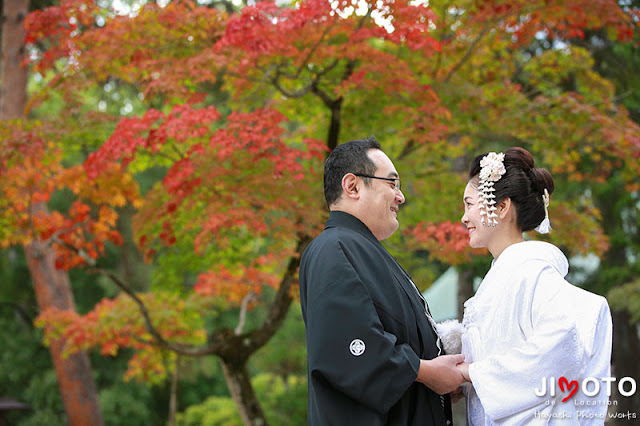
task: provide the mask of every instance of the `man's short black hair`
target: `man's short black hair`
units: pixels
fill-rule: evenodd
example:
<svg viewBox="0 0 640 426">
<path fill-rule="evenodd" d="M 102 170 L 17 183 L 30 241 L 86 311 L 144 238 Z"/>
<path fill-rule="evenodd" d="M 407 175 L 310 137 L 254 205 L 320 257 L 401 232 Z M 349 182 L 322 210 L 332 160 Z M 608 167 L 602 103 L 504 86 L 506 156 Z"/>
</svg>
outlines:
<svg viewBox="0 0 640 426">
<path fill-rule="evenodd" d="M 374 175 L 376 171 L 377 167 L 367 154 L 369 150 L 374 149 L 382 150 L 381 144 L 372 135 L 366 139 L 356 140 L 347 142 L 338 146 L 331 152 L 324 165 L 324 191 L 326 203 L 329 208 L 342 196 L 342 178 L 348 173 Z M 370 178 L 363 178 L 365 185 L 369 184 Z"/>
</svg>

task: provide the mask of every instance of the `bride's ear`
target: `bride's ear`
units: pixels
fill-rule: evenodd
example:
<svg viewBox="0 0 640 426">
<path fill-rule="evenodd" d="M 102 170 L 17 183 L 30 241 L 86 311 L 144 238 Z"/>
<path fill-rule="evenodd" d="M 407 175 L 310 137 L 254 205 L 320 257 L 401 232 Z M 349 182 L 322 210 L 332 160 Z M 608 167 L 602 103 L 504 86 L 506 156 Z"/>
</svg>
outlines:
<svg viewBox="0 0 640 426">
<path fill-rule="evenodd" d="M 513 201 L 509 198 L 505 198 L 498 204 L 497 211 L 499 221 L 503 221 L 509 214 L 514 214 L 515 216 L 515 207 L 512 202 Z"/>
</svg>

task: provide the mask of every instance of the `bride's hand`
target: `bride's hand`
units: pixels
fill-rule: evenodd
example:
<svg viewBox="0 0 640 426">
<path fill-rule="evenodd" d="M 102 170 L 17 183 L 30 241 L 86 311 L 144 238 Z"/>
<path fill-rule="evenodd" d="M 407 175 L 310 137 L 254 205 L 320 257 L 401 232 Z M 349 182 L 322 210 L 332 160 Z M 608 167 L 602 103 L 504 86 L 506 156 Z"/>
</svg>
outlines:
<svg viewBox="0 0 640 426">
<path fill-rule="evenodd" d="M 466 362 L 463 362 L 458 364 L 455 366 L 459 369 L 463 376 L 465 380 L 466 381 L 471 383 L 471 380 L 469 374 L 469 366 L 470 364 Z"/>
</svg>

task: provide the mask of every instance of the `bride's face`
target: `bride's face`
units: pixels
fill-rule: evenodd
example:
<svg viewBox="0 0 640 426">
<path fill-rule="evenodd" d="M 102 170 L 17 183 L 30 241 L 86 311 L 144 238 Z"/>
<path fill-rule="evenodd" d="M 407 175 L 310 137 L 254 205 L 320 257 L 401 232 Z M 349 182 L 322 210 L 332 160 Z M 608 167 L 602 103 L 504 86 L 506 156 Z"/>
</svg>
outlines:
<svg viewBox="0 0 640 426">
<path fill-rule="evenodd" d="M 480 213 L 480 208 L 482 204 L 480 202 L 479 192 L 477 189 L 477 184 L 474 180 L 470 180 L 466 187 L 463 196 L 464 212 L 461 221 L 466 227 L 468 231 L 470 240 L 469 245 L 474 248 L 483 248 L 488 247 L 489 240 L 493 233 L 494 228 L 484 225 L 481 221 L 483 217 Z"/>
</svg>

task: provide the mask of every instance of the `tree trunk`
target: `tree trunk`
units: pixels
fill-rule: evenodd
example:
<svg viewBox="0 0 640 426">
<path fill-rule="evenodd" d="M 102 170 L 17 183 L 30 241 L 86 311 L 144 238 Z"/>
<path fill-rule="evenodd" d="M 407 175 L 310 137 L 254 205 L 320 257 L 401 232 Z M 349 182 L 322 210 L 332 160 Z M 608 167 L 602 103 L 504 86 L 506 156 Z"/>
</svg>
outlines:
<svg viewBox="0 0 640 426">
<path fill-rule="evenodd" d="M 217 349 L 215 353 L 219 356 L 224 376 L 230 393 L 238 409 L 243 422 L 248 426 L 260 426 L 267 425 L 266 418 L 254 391 L 246 367 L 247 361 L 251 355 L 267 343 L 280 327 L 286 316 L 292 300 L 291 287 L 295 283 L 301 255 L 312 239 L 306 235 L 299 235 L 296 251 L 297 255 L 291 257 L 271 307 L 267 316 L 260 327 L 242 335 L 240 328 L 235 332 L 229 329 L 219 333 L 215 337 Z"/>
<path fill-rule="evenodd" d="M 267 422 L 264 414 L 255 394 L 254 390 L 250 382 L 250 378 L 246 368 L 246 362 L 239 361 L 235 360 L 231 361 L 220 358 L 223 373 L 231 395 L 240 413 L 241 419 L 246 426 L 266 426 Z"/>
<path fill-rule="evenodd" d="M 49 348 L 58 380 L 61 395 L 69 426 L 104 425 L 98 401 L 96 387 L 92 374 L 89 359 L 85 352 L 79 352 L 65 358 L 62 354 L 64 341 L 52 341 Z M 55 251 L 49 246 L 45 247 L 37 240 L 24 247 L 26 257 L 40 311 L 53 307 L 64 310 L 75 310 L 74 302 L 67 273 L 55 269 Z M 39 209 L 46 208 L 40 204 Z"/>
<path fill-rule="evenodd" d="M 343 99 L 339 97 L 333 104 L 331 108 L 331 115 L 330 122 L 327 139 L 329 151 L 326 156 L 328 156 L 329 152 L 336 148 L 338 144 L 340 132 L 341 120 L 341 110 Z"/>
<path fill-rule="evenodd" d="M 28 10 L 28 0 L 3 0 L 2 23 L 2 59 L 0 81 L 0 120 L 24 118 L 27 98 L 27 69 L 22 65 L 25 55 L 23 22 Z M 104 425 L 99 407 L 96 388 L 87 354 L 83 352 L 64 358 L 62 355 L 63 341 L 52 342 L 49 348 L 56 373 L 69 426 Z M 41 311 L 51 307 L 68 310 L 75 309 L 67 272 L 56 270 L 54 249 L 48 245 L 42 245 L 40 241 L 35 240 L 24 248 L 39 307 Z M 33 207 L 32 212 L 46 211 L 46 205 L 40 204 Z"/>
<path fill-rule="evenodd" d="M 169 407 L 169 418 L 166 426 L 175 426 L 176 422 L 177 405 L 178 385 L 179 380 L 180 376 L 180 355 L 177 356 L 175 363 L 174 370 L 172 375 L 170 396 Z"/>
<path fill-rule="evenodd" d="M 23 116 L 27 98 L 26 90 L 27 76 L 26 70 L 22 65 L 25 58 L 24 37 L 25 36 L 23 27 L 24 19 L 28 11 L 28 0 L 3 0 L 2 21 L 2 57 L 0 83 L 0 119 L 6 119 L 19 118 Z"/>
<path fill-rule="evenodd" d="M 473 283 L 472 276 L 472 271 L 469 269 L 464 269 L 458 268 L 458 278 L 457 283 L 458 287 L 457 296 L 457 311 L 458 319 L 462 320 L 464 312 L 464 303 L 470 298 L 474 295 Z"/>
</svg>

